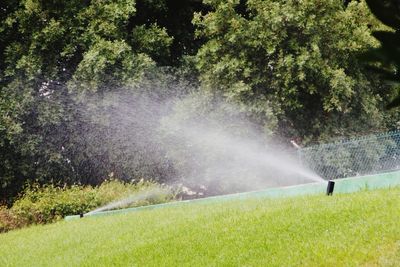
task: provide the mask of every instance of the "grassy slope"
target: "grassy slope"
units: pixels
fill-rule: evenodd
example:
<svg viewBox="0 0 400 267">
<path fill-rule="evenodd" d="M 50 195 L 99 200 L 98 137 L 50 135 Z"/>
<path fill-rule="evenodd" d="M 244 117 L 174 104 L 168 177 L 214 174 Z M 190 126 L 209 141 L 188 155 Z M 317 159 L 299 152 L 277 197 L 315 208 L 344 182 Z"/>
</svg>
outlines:
<svg viewBox="0 0 400 267">
<path fill-rule="evenodd" d="M 238 266 L 292 266 L 296 265 L 315 266 L 368 265 L 400 266 L 400 188 L 386 190 L 366 191 L 353 194 L 334 195 L 333 197 L 313 196 L 271 200 L 258 199 L 209 204 L 198 204 L 103 217 L 95 217 L 43 226 L 37 226 L 0 235 L 0 266 L 69 266 L 73 265 L 90 266 L 134 265 L 139 266 L 174 266 L 178 265 L 197 266 L 211 265 Z"/>
</svg>

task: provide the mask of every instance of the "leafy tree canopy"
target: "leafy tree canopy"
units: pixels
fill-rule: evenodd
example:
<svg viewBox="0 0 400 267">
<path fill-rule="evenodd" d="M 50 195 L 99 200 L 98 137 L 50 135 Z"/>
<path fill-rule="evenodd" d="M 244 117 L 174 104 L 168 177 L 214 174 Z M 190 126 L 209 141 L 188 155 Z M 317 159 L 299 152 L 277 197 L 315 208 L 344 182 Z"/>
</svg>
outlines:
<svg viewBox="0 0 400 267">
<path fill-rule="evenodd" d="M 384 13 L 374 12 L 393 32 L 373 17 L 364 1 L 357 1 L 317 0 L 203 0 L 17 0 L 2 0 L 0 6 L 0 202 L 15 196 L 24 182 L 36 179 L 40 182 L 98 183 L 110 173 L 123 178 L 147 177 L 162 180 L 168 179 L 174 168 L 156 142 L 143 142 L 140 136 L 146 136 L 147 140 L 155 140 L 155 132 L 142 130 L 139 122 L 146 116 L 160 116 L 156 110 L 148 109 L 150 99 L 142 98 L 138 91 L 150 92 L 159 102 L 170 89 L 175 94 L 184 94 L 187 84 L 165 70 L 173 70 L 194 83 L 203 85 L 206 92 L 196 92 L 199 98 L 182 101 L 180 112 L 189 117 L 195 113 L 186 112 L 186 105 L 210 113 L 206 107 L 214 108 L 216 114 L 226 114 L 231 117 L 243 116 L 267 132 L 290 138 L 301 137 L 304 143 L 327 140 L 333 136 L 351 135 L 386 129 L 395 125 L 397 114 L 382 111 L 395 90 L 383 82 L 376 73 L 364 69 L 358 58 L 359 54 L 369 49 L 376 51 L 375 57 L 393 60 L 386 64 L 374 59 L 373 67 L 386 67 L 380 74 L 397 75 L 396 57 L 379 49 L 398 49 L 388 43 L 397 44 L 398 15 L 385 16 L 396 8 L 386 4 L 392 1 L 367 1 L 383 8 Z M 238 113 L 212 106 L 221 95 L 228 106 L 240 107 Z M 127 123 L 115 123 L 120 112 L 132 119 Z M 127 128 L 135 129 L 131 136 L 125 134 Z M 154 120 L 149 119 L 148 128 L 155 127 Z M 178 81 L 185 85 L 172 86 Z"/>
<path fill-rule="evenodd" d="M 194 1 L 183 1 L 180 5 L 164 0 L 96 0 L 90 1 L 4 0 L 0 5 L 0 139 L 0 192 L 3 199 L 14 194 L 26 180 L 38 179 L 42 181 L 96 181 L 97 177 L 106 178 L 108 151 L 85 151 L 86 147 L 82 145 L 85 129 L 94 129 L 95 122 L 83 121 L 81 112 L 85 107 L 76 105 L 75 98 L 82 95 L 105 94 L 110 89 L 138 83 L 146 73 L 161 65 L 178 65 L 183 55 L 193 53 L 197 42 L 192 42 L 194 31 L 191 21 L 194 11 L 201 8 L 201 3 Z M 94 168 L 102 162 L 105 168 Z M 176 16 L 175 11 L 181 12 L 182 16 Z M 98 163 L 91 167 L 91 160 Z"/>
<path fill-rule="evenodd" d="M 378 45 L 371 35 L 371 28 L 379 27 L 379 22 L 374 19 L 364 2 L 352 1 L 345 9 L 340 1 L 333 0 L 323 1 L 316 0 L 298 1 L 270 1 L 252 0 L 244 1 L 232 0 L 228 1 L 208 0 L 204 1 L 213 9 L 208 13 L 197 13 L 194 21 L 198 28 L 197 35 L 209 40 L 200 49 L 197 56 L 197 65 L 200 71 L 202 81 L 212 90 L 222 91 L 226 98 L 242 104 L 261 121 L 281 134 L 305 137 L 304 142 L 322 140 L 335 135 L 345 135 L 379 129 L 385 127 L 385 116 L 380 110 L 385 96 L 391 93 L 390 88 L 382 84 L 376 76 L 366 73 L 357 59 L 357 53 Z"/>
</svg>

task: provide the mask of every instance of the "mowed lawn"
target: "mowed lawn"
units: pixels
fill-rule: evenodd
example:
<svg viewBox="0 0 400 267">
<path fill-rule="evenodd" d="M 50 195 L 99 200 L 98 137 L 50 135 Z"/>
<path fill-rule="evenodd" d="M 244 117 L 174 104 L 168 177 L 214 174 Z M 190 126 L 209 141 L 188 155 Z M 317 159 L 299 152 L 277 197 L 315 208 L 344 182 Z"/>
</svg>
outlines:
<svg viewBox="0 0 400 267">
<path fill-rule="evenodd" d="M 328 197 L 324 195 L 278 199 L 260 199 L 238 200 L 220 203 L 200 203 L 127 213 L 118 215 L 86 218 L 43 226 L 36 226 L 0 235 L 0 266 L 361 266 L 400 266 L 400 187 L 390 189 L 360 192 L 351 194 L 338 194 Z"/>
</svg>

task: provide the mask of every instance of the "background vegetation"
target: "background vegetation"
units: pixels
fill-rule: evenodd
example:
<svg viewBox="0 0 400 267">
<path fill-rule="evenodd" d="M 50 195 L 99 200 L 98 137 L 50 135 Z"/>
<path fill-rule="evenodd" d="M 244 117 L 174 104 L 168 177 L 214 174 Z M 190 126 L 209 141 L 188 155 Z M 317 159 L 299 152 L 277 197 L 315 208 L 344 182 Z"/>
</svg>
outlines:
<svg viewBox="0 0 400 267">
<path fill-rule="evenodd" d="M 121 206 L 126 207 L 131 207 L 162 203 L 170 201 L 176 197 L 175 193 L 168 188 L 164 187 L 152 182 L 141 181 L 135 184 L 122 182 L 115 180 L 107 180 L 97 187 L 88 186 L 74 185 L 70 187 L 59 187 L 52 185 L 43 185 L 35 184 L 27 186 L 14 203 L 11 209 L 0 205 L 0 233 L 19 228 L 33 224 L 44 224 L 58 221 L 71 214 L 82 214 L 86 213 L 111 202 L 120 200 L 136 194 L 145 193 L 151 190 L 160 190 L 160 193 L 156 195 L 151 195 Z"/>
<path fill-rule="evenodd" d="M 134 95 L 145 89 L 161 99 L 172 95 L 194 93 L 207 96 L 205 105 L 208 109 L 216 98 L 238 106 L 246 117 L 264 130 L 265 136 L 277 136 L 287 141 L 293 139 L 304 145 L 329 140 L 338 136 L 360 134 L 398 128 L 399 114 L 384 109 L 395 94 L 395 88 L 385 83 L 382 77 L 362 66 L 358 59 L 360 53 L 380 45 L 370 32 L 387 28 L 372 16 L 364 1 L 312 0 L 298 1 L 222 0 L 187 1 L 147 0 L 104 0 L 83 1 L 4 0 L 0 4 L 0 201 L 10 206 L 26 182 L 37 181 L 42 184 L 81 184 L 99 185 L 111 173 L 126 181 L 145 179 L 163 182 L 173 180 L 175 167 L 156 143 L 147 144 L 135 143 L 128 147 L 115 148 L 110 138 L 119 130 L 106 114 L 110 108 L 105 101 L 90 101 L 95 95 L 97 100 L 118 89 Z M 205 98 L 199 97 L 199 103 L 192 104 L 202 106 Z M 156 79 L 157 86 L 147 85 Z M 98 116 L 84 116 L 89 113 Z"/>
</svg>

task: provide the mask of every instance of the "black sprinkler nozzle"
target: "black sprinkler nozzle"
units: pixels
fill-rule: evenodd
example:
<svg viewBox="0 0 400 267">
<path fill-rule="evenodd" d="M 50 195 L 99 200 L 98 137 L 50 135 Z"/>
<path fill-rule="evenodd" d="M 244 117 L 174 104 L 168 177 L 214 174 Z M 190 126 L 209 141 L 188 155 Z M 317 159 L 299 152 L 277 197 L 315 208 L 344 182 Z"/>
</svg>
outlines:
<svg viewBox="0 0 400 267">
<path fill-rule="evenodd" d="M 333 194 L 335 182 L 331 180 L 329 180 L 328 183 L 327 187 L 327 191 L 326 193 L 328 196 Z"/>
<path fill-rule="evenodd" d="M 84 216 L 83 212 L 82 214 L 81 212 L 79 215 L 80 218 L 83 218 Z"/>
</svg>

